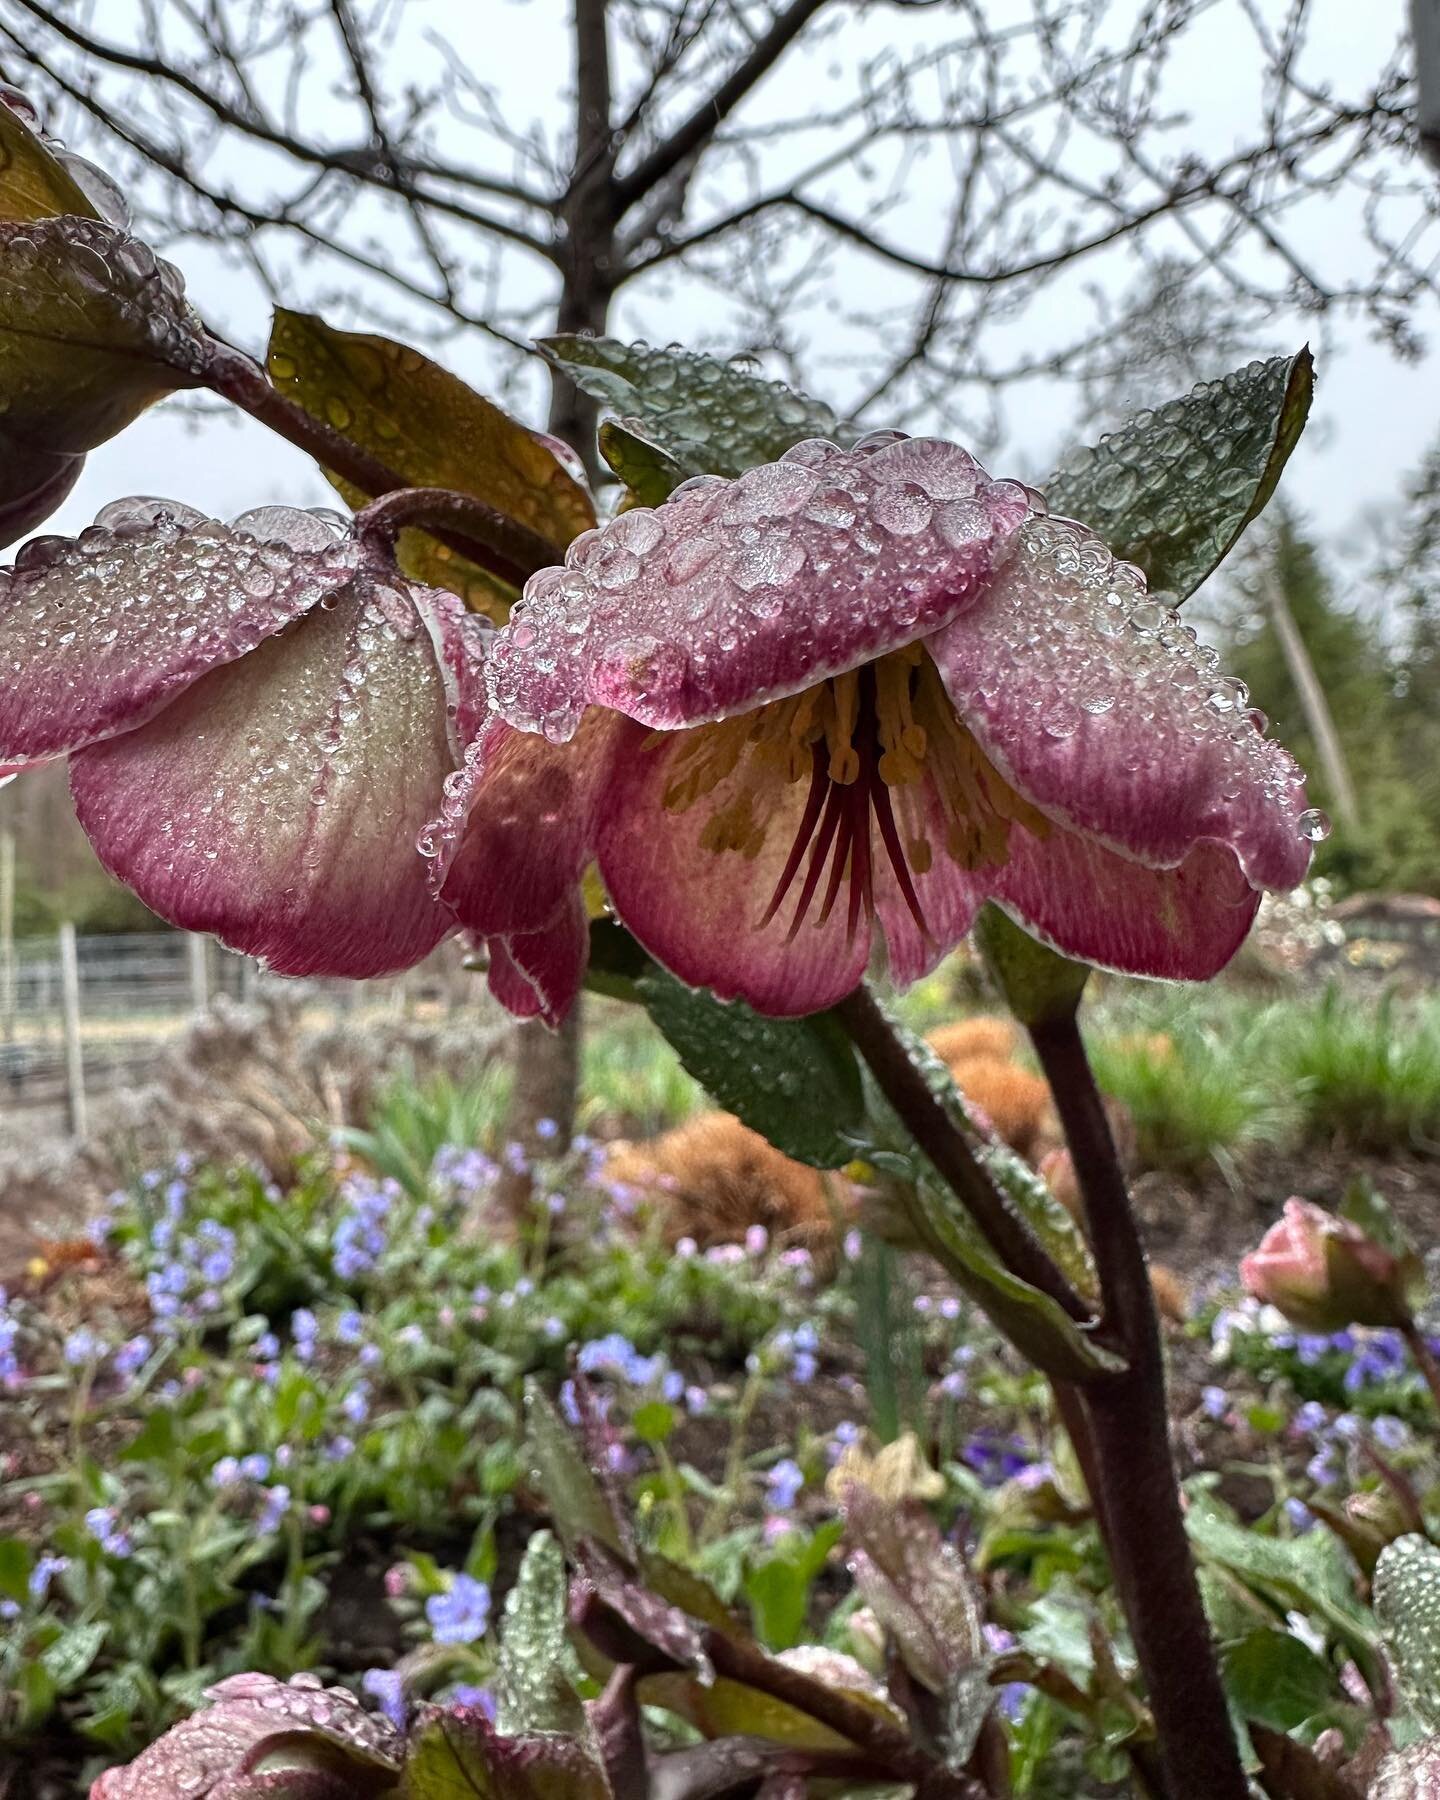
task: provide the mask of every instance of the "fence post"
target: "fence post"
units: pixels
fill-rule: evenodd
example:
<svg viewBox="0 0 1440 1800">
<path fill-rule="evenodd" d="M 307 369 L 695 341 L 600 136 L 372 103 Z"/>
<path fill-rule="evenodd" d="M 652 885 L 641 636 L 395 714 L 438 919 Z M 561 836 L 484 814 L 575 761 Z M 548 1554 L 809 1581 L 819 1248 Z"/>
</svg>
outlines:
<svg viewBox="0 0 1440 1800">
<path fill-rule="evenodd" d="M 209 1007 L 209 981 L 208 938 L 198 934 L 190 934 L 188 941 L 189 964 L 192 1007 L 195 1012 L 203 1014 Z"/>
<path fill-rule="evenodd" d="M 75 1140 L 83 1141 L 87 1134 L 87 1116 L 81 1035 L 81 1000 L 77 942 L 74 924 L 67 921 L 60 926 L 59 934 L 67 1104 L 70 1128 Z"/>
</svg>

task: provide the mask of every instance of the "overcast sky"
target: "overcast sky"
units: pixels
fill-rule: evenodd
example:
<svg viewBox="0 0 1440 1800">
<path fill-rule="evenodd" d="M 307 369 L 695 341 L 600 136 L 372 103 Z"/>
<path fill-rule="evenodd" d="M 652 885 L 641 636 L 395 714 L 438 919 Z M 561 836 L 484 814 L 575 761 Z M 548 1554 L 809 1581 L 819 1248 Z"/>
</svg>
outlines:
<svg viewBox="0 0 1440 1800">
<path fill-rule="evenodd" d="M 1414 319 L 1428 350 L 1419 364 L 1401 365 L 1362 320 L 1337 320 L 1328 327 L 1315 419 L 1287 474 L 1288 490 L 1321 532 L 1337 545 L 1355 537 L 1362 510 L 1390 500 L 1440 427 L 1440 360 L 1433 303 Z M 189 420 L 167 403 L 92 456 L 75 492 L 46 529 L 74 531 L 118 493 L 161 492 L 223 515 L 263 501 L 327 503 L 332 496 L 307 459 L 256 426 L 224 419 Z M 468 9 L 406 0 L 391 73 L 403 76 L 406 55 L 420 55 L 428 25 L 441 20 L 458 50 L 481 59 L 508 109 L 547 124 L 559 116 L 559 95 L 569 76 L 563 0 L 487 0 Z M 1190 117 L 1183 134 L 1221 154 L 1252 129 L 1259 98 L 1252 38 L 1227 2 L 1217 6 L 1188 43 L 1174 103 Z M 955 31 L 947 12 L 898 14 L 877 6 L 851 32 L 793 52 L 754 98 L 755 115 L 793 116 L 830 91 L 855 48 L 874 49 L 876 31 Z M 1347 89 L 1381 65 L 1403 13 L 1403 0 L 1315 0 L 1309 71 Z M 612 323 L 618 334 L 724 343 L 727 305 L 711 288 L 685 284 L 630 291 Z M 251 349 L 263 346 L 268 308 L 255 283 L 205 245 L 189 244 L 174 249 L 200 310 Z M 990 460 L 997 473 L 1044 474 L 1071 437 L 1074 396 L 1031 388 L 1008 410 L 1004 442 Z M 940 215 L 953 176 L 942 154 L 917 165 L 884 226 L 896 239 L 924 245 L 927 223 Z M 1295 229 L 1302 248 L 1325 268 L 1365 255 L 1355 201 L 1309 206 Z M 823 370 L 846 356 L 845 324 L 820 294 L 802 321 L 814 368 Z M 1030 348 L 1052 341 L 1077 303 L 1072 288 L 1050 290 L 1011 334 Z M 893 275 L 870 258 L 842 257 L 833 274 L 847 305 L 883 299 Z M 435 353 L 479 385 L 495 387 L 500 375 L 493 347 L 477 334 L 472 341 L 451 340 Z M 1292 350 L 1314 332 L 1314 322 L 1281 313 L 1271 323 L 1267 348 Z M 1086 263 L 1085 276 L 1119 293 L 1136 272 L 1127 255 Z M 505 265 L 516 292 L 533 291 L 544 272 L 516 257 Z M 339 324 L 363 324 L 369 306 L 359 287 Z M 339 88 L 332 96 L 336 131 L 344 137 L 349 103 Z M 299 269 L 295 304 L 305 306 L 319 277 Z M 109 0 L 91 15 L 106 27 L 128 7 Z M 527 396 L 533 420 L 540 419 L 541 389 L 531 381 Z M 1263 12 L 1279 21 L 1286 0 L 1259 0 Z M 384 301 L 391 327 L 402 310 L 391 295 Z M 1022 10 L 1018 0 L 1001 0 L 992 11 Z M 839 377 L 824 397 L 844 403 Z M 895 419 L 894 424 L 923 428 L 924 420 Z"/>
</svg>

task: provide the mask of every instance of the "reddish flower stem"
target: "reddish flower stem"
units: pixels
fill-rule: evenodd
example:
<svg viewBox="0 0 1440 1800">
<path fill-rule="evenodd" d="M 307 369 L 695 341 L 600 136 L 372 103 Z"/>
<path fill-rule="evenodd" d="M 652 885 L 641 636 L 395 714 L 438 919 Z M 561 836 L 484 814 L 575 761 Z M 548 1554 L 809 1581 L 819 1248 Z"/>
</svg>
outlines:
<svg viewBox="0 0 1440 1800">
<path fill-rule="evenodd" d="M 316 459 L 322 466 L 368 494 L 385 497 L 412 486 L 405 477 L 274 388 L 256 361 L 233 347 L 211 339 L 205 380 L 210 389 Z M 511 585 L 521 587 L 530 574 L 563 561 L 563 549 L 469 496 L 454 496 L 470 506 L 446 508 L 434 523 L 402 515 L 402 523 L 424 524 L 441 543 Z M 420 490 L 434 496 L 449 490 Z"/>
<path fill-rule="evenodd" d="M 1440 1363 L 1428 1345 L 1422 1332 L 1413 1319 L 1401 1328 L 1401 1333 L 1417 1370 L 1428 1387 L 1435 1403 L 1437 1415 L 1440 1415 Z"/>
<path fill-rule="evenodd" d="M 486 545 L 519 576 L 521 569 L 550 567 L 563 560 L 563 551 L 541 535 L 471 495 L 451 489 L 428 487 L 402 487 L 386 492 L 355 514 L 355 535 L 391 544 L 405 527 L 420 527 L 437 536 L 446 533 L 475 545 Z"/>
<path fill-rule="evenodd" d="M 1025 1223 L 1010 1208 L 914 1062 L 868 987 L 863 983 L 833 1009 L 883 1093 L 917 1144 L 971 1215 L 989 1243 L 1011 1272 L 1057 1302 L 1071 1318 L 1084 1321 L 1090 1312 Z"/>
<path fill-rule="evenodd" d="M 1079 1398 L 1089 1419 L 1098 1484 L 1097 1512 L 1155 1717 L 1166 1800 L 1246 1800 L 1247 1790 L 1187 1538 L 1170 1446 L 1162 1348 L 1145 1254 L 1103 1106 L 1073 1010 L 1032 1026 L 1030 1035 L 1055 1100 L 1075 1166 L 1100 1281 L 1108 1334 L 1127 1359 L 1124 1372 L 1100 1376 Z"/>
</svg>

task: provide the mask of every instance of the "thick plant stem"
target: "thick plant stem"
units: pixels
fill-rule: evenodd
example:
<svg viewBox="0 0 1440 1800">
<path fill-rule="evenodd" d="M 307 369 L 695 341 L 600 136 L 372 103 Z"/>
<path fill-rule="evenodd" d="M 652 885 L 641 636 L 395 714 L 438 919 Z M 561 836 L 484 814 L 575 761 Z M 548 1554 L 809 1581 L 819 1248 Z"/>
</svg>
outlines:
<svg viewBox="0 0 1440 1800">
<path fill-rule="evenodd" d="M 1124 1373 L 1102 1377 L 1080 1397 L 1090 1422 L 1098 1485 L 1097 1510 L 1155 1718 L 1167 1800 L 1245 1800 L 1248 1792 L 1196 1580 L 1170 1448 L 1162 1349 L 1146 1258 L 1103 1106 L 1073 1011 L 1031 1026 L 1032 1041 L 1051 1088 L 1073 1159 L 1101 1284 L 1107 1332 L 1128 1363 Z"/>
<path fill-rule="evenodd" d="M 418 527 L 433 533 L 450 531 L 474 544 L 486 544 L 513 569 L 553 566 L 564 560 L 561 547 L 470 494 L 437 487 L 401 487 L 383 494 L 356 513 L 355 533 L 392 547 L 402 528 Z"/>
<path fill-rule="evenodd" d="M 323 466 L 370 495 L 383 496 L 411 486 L 401 474 L 276 390 L 255 360 L 231 346 L 211 340 L 206 379 L 209 388 L 310 455 Z M 454 513 L 431 532 L 440 542 L 513 586 L 521 586 L 532 572 L 560 561 L 563 553 L 518 523 L 483 507 L 484 519 L 473 509 L 463 521 Z"/>
<path fill-rule="evenodd" d="M 886 1098 L 920 1148 L 955 1193 L 1010 1271 L 1056 1301 L 1073 1319 L 1088 1319 L 1088 1309 L 1023 1221 L 1010 1208 L 933 1092 L 868 987 L 863 983 L 833 1009 Z"/>
</svg>

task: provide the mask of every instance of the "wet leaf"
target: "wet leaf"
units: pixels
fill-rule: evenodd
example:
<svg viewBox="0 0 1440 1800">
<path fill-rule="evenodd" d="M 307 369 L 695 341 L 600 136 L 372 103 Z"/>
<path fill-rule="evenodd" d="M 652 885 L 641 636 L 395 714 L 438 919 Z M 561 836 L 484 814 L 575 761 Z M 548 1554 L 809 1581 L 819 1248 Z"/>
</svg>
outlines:
<svg viewBox="0 0 1440 1800">
<path fill-rule="evenodd" d="M 514 1585 L 507 1597 L 500 1632 L 498 1680 L 498 1725 L 503 1732 L 556 1731 L 575 1734 L 583 1728 L 584 1713 L 576 1685 L 583 1675 L 568 1636 L 566 1622 L 568 1580 L 563 1554 L 557 1540 L 546 1530 L 531 1535 Z"/>
<path fill-rule="evenodd" d="M 1294 1729 L 1325 1709 L 1337 1698 L 1330 1670 L 1318 1655 L 1291 1633 L 1273 1628 L 1262 1628 L 1226 1648 L 1221 1666 L 1227 1693 L 1240 1716 L 1283 1731 Z"/>
<path fill-rule="evenodd" d="M 626 344 L 612 338 L 562 334 L 537 340 L 538 347 L 580 387 L 624 418 L 627 433 L 643 431 L 648 445 L 673 461 L 687 475 L 704 472 L 735 476 L 756 465 L 772 461 L 793 444 L 810 437 L 834 437 L 839 425 L 830 407 L 732 363 L 678 348 L 656 348 L 642 343 Z"/>
<path fill-rule="evenodd" d="M 528 1450 L 538 1489 L 544 1494 L 563 1544 L 573 1552 L 582 1539 L 592 1539 L 619 1555 L 627 1554 L 627 1534 L 599 1480 L 587 1464 L 574 1435 L 533 1379 L 526 1382 L 525 1399 Z"/>
<path fill-rule="evenodd" d="M 586 1745 L 565 1734 L 544 1732 L 505 1737 L 494 1729 L 477 1709 L 431 1709 L 423 1715 L 412 1732 L 401 1791 L 405 1800 L 615 1800 L 601 1766 Z"/>
<path fill-rule="evenodd" d="M 960 1673 L 984 1658 L 983 1618 L 974 1583 L 957 1550 L 943 1539 L 934 1521 L 918 1501 L 889 1502 L 859 1481 L 844 1486 L 840 1500 L 851 1570 L 858 1590 L 892 1638 L 912 1676 L 935 1695 L 947 1693 Z"/>
<path fill-rule="evenodd" d="M 109 1626 L 99 1621 L 77 1623 L 66 1628 L 42 1653 L 41 1661 L 59 1693 L 66 1692 L 75 1686 L 91 1668 L 108 1635 Z"/>
<path fill-rule="evenodd" d="M 414 349 L 383 337 L 340 331 L 317 316 L 279 308 L 274 315 L 267 360 L 271 380 L 279 390 L 417 486 L 437 486 L 468 493 L 553 540 L 561 548 L 595 523 L 594 502 L 545 441 L 459 379 Z M 421 531 L 405 531 L 399 541 L 399 562 L 413 578 L 456 592 L 472 608 L 502 618 L 516 597 L 514 590 Z M 330 474 L 332 482 L 352 506 L 369 497 Z"/>
<path fill-rule="evenodd" d="M 685 1069 L 704 1086 L 718 1105 L 731 1112 L 790 1157 L 817 1168 L 832 1170 L 854 1159 L 856 1136 L 863 1130 L 864 1094 L 855 1052 L 841 1027 L 825 1014 L 795 1020 L 761 1017 L 741 1002 L 723 1003 L 703 991 L 692 990 L 652 963 L 633 983 L 651 1018 L 676 1051 Z"/>
<path fill-rule="evenodd" d="M 173 390 L 201 385 L 206 352 L 203 328 L 184 300 L 179 275 L 124 231 L 95 218 L 67 216 L 0 223 L 0 545 L 21 538 L 53 510 L 77 477 L 84 454 L 123 429 L 153 402 Z"/>
<path fill-rule="evenodd" d="M 1307 347 L 1293 357 L 1258 361 L 1152 410 L 1143 411 L 1097 445 L 1072 451 L 1044 488 L 1051 513 L 1084 521 L 1120 557 L 1140 565 L 1153 591 L 1170 590 L 1184 600 L 1224 559 L 1247 524 L 1265 507 L 1306 422 L 1313 392 L 1313 360 Z"/>
<path fill-rule="evenodd" d="M 1440 1730 L 1440 1549 L 1418 1534 L 1408 1534 L 1384 1548 L 1376 1565 L 1373 1596 L 1375 1612 L 1392 1657 L 1398 1681 L 1418 1718 L 1429 1730 Z"/>
<path fill-rule="evenodd" d="M 31 129 L 10 106 L 0 102 L 0 220 L 28 221 L 68 214 L 91 219 L 100 217 L 71 172 L 54 155 L 38 132 Z"/>
<path fill-rule="evenodd" d="M 640 420 L 604 420 L 597 431 L 600 454 L 629 491 L 630 503 L 650 507 L 660 505 L 687 476 L 687 469 L 665 449 L 647 438 Z"/>
</svg>

